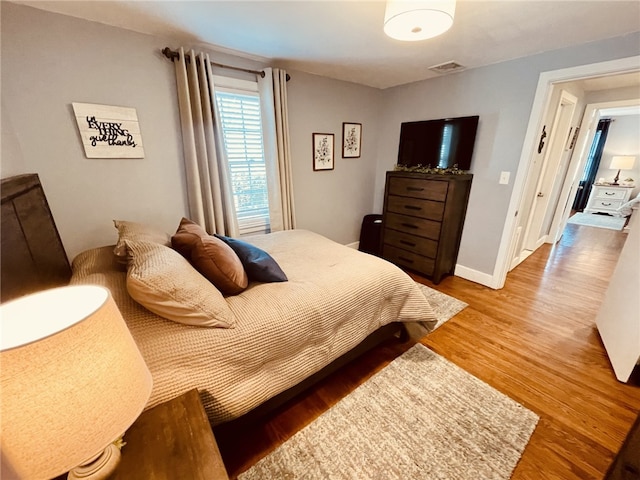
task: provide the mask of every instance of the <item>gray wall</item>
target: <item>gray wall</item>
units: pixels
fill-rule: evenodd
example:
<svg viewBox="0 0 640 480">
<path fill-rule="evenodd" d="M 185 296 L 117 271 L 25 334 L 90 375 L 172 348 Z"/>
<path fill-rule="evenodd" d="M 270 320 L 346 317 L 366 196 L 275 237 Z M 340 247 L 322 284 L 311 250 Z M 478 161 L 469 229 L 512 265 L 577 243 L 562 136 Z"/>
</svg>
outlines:
<svg viewBox="0 0 640 480">
<path fill-rule="evenodd" d="M 169 39 L 152 37 L 2 1 L 1 29 L 2 35 L 2 177 L 25 172 L 39 172 L 70 258 L 86 248 L 115 242 L 112 218 L 148 221 L 172 232 L 187 209 L 173 65 L 158 53 L 163 46 L 178 46 Z M 481 118 L 472 168 L 474 181 L 459 260 L 462 266 L 492 275 L 513 185 L 498 185 L 500 170 L 516 172 L 539 72 L 636 55 L 640 49 L 639 33 L 597 43 L 529 57 L 383 91 L 293 71 L 288 88 L 295 203 L 299 228 L 311 229 L 342 243 L 357 242 L 362 215 L 381 211 L 385 173 L 396 161 L 401 121 L 479 114 Z M 144 160 L 87 160 L 84 155 L 70 105 L 73 101 L 135 107 L 139 116 L 146 156 Z M 310 135 L 314 132 L 334 133 L 336 142 L 335 171 L 312 172 Z M 358 159 L 341 159 L 342 122 L 363 123 L 362 157 Z M 243 66 L 252 62 L 215 53 L 216 60 Z"/>
<path fill-rule="evenodd" d="M 609 170 L 610 157 L 614 155 L 635 155 L 636 159 L 633 170 L 627 172 L 621 171 L 621 179 L 629 177 L 634 178 L 636 186 L 632 192 L 631 198 L 635 198 L 640 192 L 640 135 L 640 115 L 633 115 L 627 116 L 611 116 L 615 121 L 611 124 L 600 166 L 596 178 L 603 177 L 609 181 L 613 179 L 617 171 Z M 640 89 L 636 87 L 627 87 L 601 91 L 588 92 L 586 96 L 586 103 L 591 104 L 605 103 L 631 99 L 640 99 Z"/>
<path fill-rule="evenodd" d="M 178 117 L 173 65 L 158 53 L 162 43 L 159 39 L 10 3 L 2 2 L 2 85 L 2 177 L 26 172 L 39 174 L 67 252 L 71 258 L 86 248 L 116 243 L 116 232 L 111 219 L 125 219 L 151 222 L 172 232 L 186 211 L 186 196 L 183 186 L 182 147 Z M 132 107 L 137 109 L 145 152 L 145 159 L 85 159 L 72 108 L 72 101 Z"/>
<path fill-rule="evenodd" d="M 635 198 L 639 191 L 640 179 L 640 115 L 626 115 L 624 116 L 611 116 L 613 121 L 610 125 L 601 160 L 596 179 L 603 177 L 607 181 L 613 181 L 618 171 L 609 168 L 613 156 L 618 155 L 630 155 L 636 157 L 632 170 L 620 170 L 619 184 L 627 178 L 633 178 L 636 186 L 632 191 L 630 198 Z"/>
<path fill-rule="evenodd" d="M 343 244 L 357 241 L 363 216 L 370 213 L 375 190 L 375 169 L 377 154 L 377 134 L 381 115 L 379 110 L 381 90 L 299 72 L 292 72 L 292 78 L 288 84 L 291 145 L 293 165 L 295 204 L 298 227 L 321 233 Z M 314 133 L 334 133 L 335 147 L 334 170 L 312 171 L 312 134 Z M 362 124 L 361 158 L 342 158 L 342 122 Z"/>
<path fill-rule="evenodd" d="M 1 29 L 2 37 L 2 150 L 1 177 L 34 172 L 40 175 L 69 257 L 87 248 L 114 243 L 117 235 L 111 221 L 115 218 L 149 222 L 172 233 L 183 216 L 188 216 L 174 70 L 172 64 L 159 53 L 163 46 L 178 47 L 171 39 L 149 36 L 2 1 Z M 316 231 L 342 243 L 357 242 L 362 216 L 370 212 L 375 182 L 376 136 L 380 90 L 291 71 L 289 105 L 295 200 L 299 227 Z M 141 160 L 98 160 L 85 158 L 71 106 L 71 102 L 81 102 L 136 107 L 141 128 L 146 158 Z M 336 146 L 335 171 L 312 171 L 311 136 L 313 132 L 335 133 Z M 362 157 L 357 159 L 341 159 L 342 124 L 346 122 L 363 123 Z M 255 62 L 215 52 L 212 58 L 222 63 L 251 68 L 260 68 Z M 243 77 L 225 69 L 225 74 Z"/>
<path fill-rule="evenodd" d="M 384 172 L 392 168 L 396 160 L 400 123 L 404 121 L 471 115 L 481 115 L 471 171 L 474 175 L 470 200 L 457 264 L 482 273 L 493 275 L 512 191 L 513 181 L 518 165 L 539 76 L 541 72 L 633 56 L 640 54 L 640 34 L 636 33 L 595 43 L 545 53 L 386 90 L 383 99 L 381 126 L 379 134 L 376 195 L 373 208 L 381 208 L 383 196 Z M 500 171 L 511 171 L 510 185 L 498 185 Z"/>
</svg>

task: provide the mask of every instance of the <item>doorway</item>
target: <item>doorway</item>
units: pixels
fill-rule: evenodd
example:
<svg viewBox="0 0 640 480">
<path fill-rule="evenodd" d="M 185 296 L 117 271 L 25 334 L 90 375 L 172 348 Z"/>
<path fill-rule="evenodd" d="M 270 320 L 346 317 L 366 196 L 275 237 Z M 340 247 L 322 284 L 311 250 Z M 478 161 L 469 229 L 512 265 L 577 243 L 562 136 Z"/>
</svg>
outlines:
<svg viewBox="0 0 640 480">
<path fill-rule="evenodd" d="M 576 198 L 586 164 L 589 157 L 590 150 L 597 134 L 600 120 L 604 118 L 614 119 L 628 115 L 640 115 L 640 97 L 626 100 L 621 100 L 591 104 L 586 105 L 580 129 L 579 142 L 583 145 L 578 155 L 572 158 L 566 178 L 562 194 L 563 208 L 558 207 L 552 228 L 553 233 L 549 238 L 551 244 L 559 240 L 571 214 L 573 203 Z"/>
<path fill-rule="evenodd" d="M 539 80 L 522 151 L 511 200 L 492 281 L 493 288 L 502 288 L 513 262 L 525 238 L 523 225 L 518 216 L 522 210 L 530 210 L 534 204 L 525 194 L 525 186 L 535 184 L 529 177 L 535 175 L 534 162 L 540 136 L 550 104 L 551 96 L 555 86 L 565 82 L 592 79 L 605 79 L 627 73 L 639 71 L 640 57 L 636 56 L 622 59 L 542 73 Z M 568 167 L 552 220 L 552 230 L 556 225 L 554 239 L 562 232 L 568 216 L 567 198 L 575 196 L 577 181 L 574 181 L 578 167 L 575 157 L 582 158 L 587 139 L 588 133 L 592 133 L 592 129 L 581 129 L 574 146 L 581 155 L 575 155 Z M 582 123 L 588 120 L 586 111 Z"/>
<path fill-rule="evenodd" d="M 562 89 L 555 110 L 554 118 L 549 133 L 549 142 L 540 161 L 540 168 L 534 169 L 528 181 L 537 188 L 533 188 L 532 197 L 528 201 L 531 205 L 530 212 L 527 219 L 523 218 L 525 229 L 522 251 L 518 254 L 518 259 L 523 259 L 546 242 L 561 188 L 564 183 L 564 177 L 571 153 L 570 145 L 573 128 L 571 125 L 578 101 L 577 97 Z"/>
</svg>

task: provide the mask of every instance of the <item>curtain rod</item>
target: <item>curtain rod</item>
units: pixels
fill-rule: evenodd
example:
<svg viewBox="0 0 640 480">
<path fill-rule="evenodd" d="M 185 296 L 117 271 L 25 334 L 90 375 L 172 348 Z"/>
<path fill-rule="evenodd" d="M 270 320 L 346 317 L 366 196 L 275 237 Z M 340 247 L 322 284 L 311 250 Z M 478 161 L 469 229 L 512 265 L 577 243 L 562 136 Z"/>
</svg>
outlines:
<svg viewBox="0 0 640 480">
<path fill-rule="evenodd" d="M 238 71 L 241 71 L 254 74 L 259 75 L 263 78 L 265 77 L 265 72 L 238 67 L 221 64 L 214 62 L 210 62 L 211 65 L 222 68 L 226 68 Z M 168 47 L 166 47 L 161 51 L 169 60 L 173 61 L 179 57 L 179 52 L 172 50 Z M 286 77 L 286 81 L 290 81 L 290 76 L 287 72 Z M 185 53 L 185 57 L 189 60 L 189 55 Z"/>
</svg>

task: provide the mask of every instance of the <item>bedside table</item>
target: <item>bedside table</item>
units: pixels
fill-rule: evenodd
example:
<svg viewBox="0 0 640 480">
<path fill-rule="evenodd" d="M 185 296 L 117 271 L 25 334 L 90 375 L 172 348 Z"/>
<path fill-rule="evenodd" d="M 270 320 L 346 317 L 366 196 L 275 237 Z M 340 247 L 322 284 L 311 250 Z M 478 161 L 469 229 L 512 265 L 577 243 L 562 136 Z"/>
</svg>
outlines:
<svg viewBox="0 0 640 480">
<path fill-rule="evenodd" d="M 206 480 L 228 479 L 227 474 L 205 411 L 200 400 L 198 391 L 194 389 L 174 399 L 154 407 L 142 413 L 123 438 L 126 443 L 121 452 L 121 460 L 111 480 L 137 479 L 172 480 L 179 479 Z"/>
<path fill-rule="evenodd" d="M 634 187 L 621 186 L 617 185 L 603 185 L 593 184 L 592 188 L 584 213 L 614 213 L 620 206 L 628 201 Z"/>
</svg>

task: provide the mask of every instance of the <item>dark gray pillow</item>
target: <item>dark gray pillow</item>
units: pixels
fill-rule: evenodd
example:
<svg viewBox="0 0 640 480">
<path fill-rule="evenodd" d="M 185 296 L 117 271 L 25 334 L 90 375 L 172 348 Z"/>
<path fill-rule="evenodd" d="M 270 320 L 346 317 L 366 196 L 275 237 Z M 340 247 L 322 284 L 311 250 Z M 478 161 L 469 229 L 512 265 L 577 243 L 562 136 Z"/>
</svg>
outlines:
<svg viewBox="0 0 640 480">
<path fill-rule="evenodd" d="M 216 234 L 213 235 L 223 241 L 232 248 L 239 258 L 247 274 L 249 280 L 260 282 L 284 282 L 288 280 L 285 274 L 275 260 L 265 251 L 247 242 L 240 240 Z"/>
</svg>

